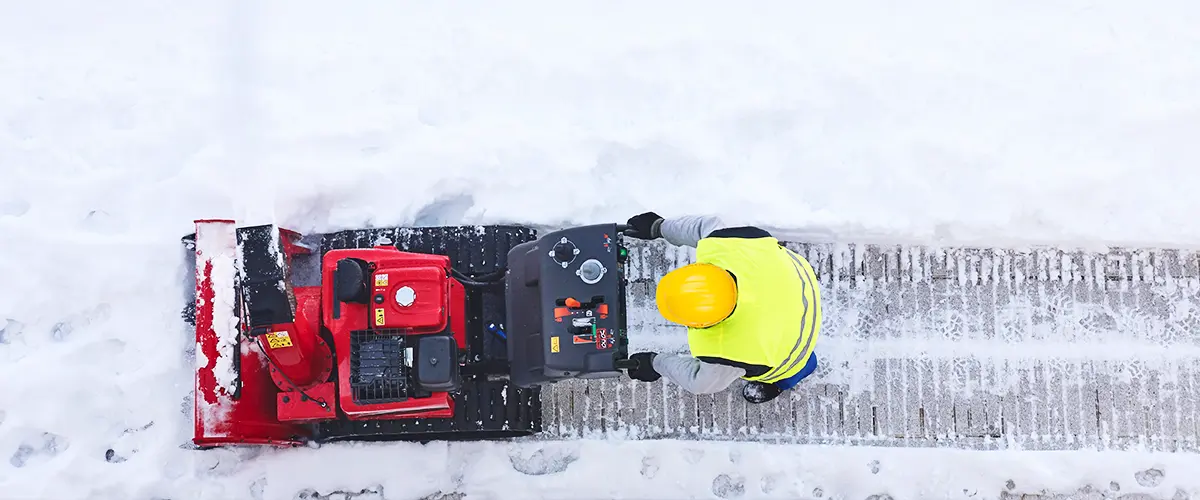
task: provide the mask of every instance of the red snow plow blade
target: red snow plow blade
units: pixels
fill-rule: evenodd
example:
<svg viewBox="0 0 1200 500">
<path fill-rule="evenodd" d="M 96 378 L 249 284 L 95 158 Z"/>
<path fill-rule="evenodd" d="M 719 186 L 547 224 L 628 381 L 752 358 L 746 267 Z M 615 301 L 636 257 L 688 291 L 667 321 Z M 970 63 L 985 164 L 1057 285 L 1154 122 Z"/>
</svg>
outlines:
<svg viewBox="0 0 1200 500">
<path fill-rule="evenodd" d="M 195 308 L 196 367 L 194 403 L 195 414 L 194 443 L 201 447 L 234 444 L 299 445 L 308 434 L 303 426 L 281 422 L 276 417 L 275 388 L 261 352 L 249 345 L 243 347 L 240 340 L 244 326 L 240 320 L 244 305 L 241 299 L 241 258 L 234 220 L 198 220 L 194 237 L 196 293 Z"/>
</svg>

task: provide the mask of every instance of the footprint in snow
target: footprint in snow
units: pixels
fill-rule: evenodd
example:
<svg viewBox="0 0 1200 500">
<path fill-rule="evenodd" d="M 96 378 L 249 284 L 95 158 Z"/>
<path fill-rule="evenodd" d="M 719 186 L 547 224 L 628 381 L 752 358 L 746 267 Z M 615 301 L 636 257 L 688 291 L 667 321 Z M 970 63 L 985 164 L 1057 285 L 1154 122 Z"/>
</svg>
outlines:
<svg viewBox="0 0 1200 500">
<path fill-rule="evenodd" d="M 263 500 L 265 488 L 267 484 L 267 477 L 260 477 L 252 482 L 249 487 L 250 497 L 254 500 Z"/>
<path fill-rule="evenodd" d="M 712 485 L 712 493 L 721 498 L 736 498 L 745 495 L 745 478 L 737 475 L 720 474 L 714 478 Z"/>
<path fill-rule="evenodd" d="M 647 456 L 642 459 L 641 475 L 649 479 L 653 479 L 660 469 L 659 462 L 656 456 Z"/>
<path fill-rule="evenodd" d="M 4 324 L 0 328 L 0 344 L 9 344 L 19 336 L 25 326 L 22 323 L 13 319 L 9 318 L 4 320 Z"/>
<path fill-rule="evenodd" d="M 1146 487 L 1156 487 L 1161 484 L 1165 476 L 1165 472 L 1156 468 L 1153 468 L 1135 473 L 1135 478 L 1139 485 Z"/>
<path fill-rule="evenodd" d="M 52 458 L 69 447 L 69 441 L 62 436 L 48 432 L 44 432 L 36 436 L 30 436 L 23 440 L 10 458 L 10 463 L 13 467 L 20 468 L 24 467 L 30 463 L 31 459 L 41 456 Z"/>
<path fill-rule="evenodd" d="M 423 497 L 417 500 L 463 500 L 467 498 L 465 493 L 453 492 L 448 493 L 444 493 L 439 491 L 439 492 Z"/>
<path fill-rule="evenodd" d="M 311 488 L 304 489 L 297 493 L 294 498 L 301 500 L 384 500 L 382 485 L 371 488 L 363 488 L 358 491 L 334 491 L 329 493 L 323 494 L 316 490 Z"/>
<path fill-rule="evenodd" d="M 778 476 L 772 474 L 762 476 L 760 483 L 760 490 L 765 494 L 771 494 L 777 487 L 779 480 Z"/>
<path fill-rule="evenodd" d="M 122 463 L 127 460 L 124 456 L 118 455 L 115 449 L 109 448 L 105 453 L 105 461 L 109 463 Z"/>
<path fill-rule="evenodd" d="M 510 462 L 515 470 L 528 475 L 542 475 L 558 473 L 567 470 L 570 464 L 579 459 L 579 448 L 568 444 L 545 444 L 535 450 L 527 456 L 521 453 L 529 449 L 521 446 L 512 446 L 509 451 Z"/>
<path fill-rule="evenodd" d="M 126 428 L 112 445 L 113 447 L 106 450 L 104 457 L 106 462 L 113 463 L 121 463 L 126 461 L 128 457 L 138 453 L 140 449 L 137 445 L 140 441 L 139 433 L 150 428 L 154 425 L 154 420 L 142 426 L 135 428 Z"/>
<path fill-rule="evenodd" d="M 90 310 L 71 315 L 70 317 L 60 321 L 53 326 L 50 335 L 53 340 L 61 342 L 69 338 L 76 329 L 86 327 L 106 320 L 110 317 L 112 309 L 111 305 L 107 303 L 100 303 Z"/>
<path fill-rule="evenodd" d="M 71 322 L 61 321 L 54 325 L 51 332 L 51 338 L 56 341 L 60 342 L 66 340 L 74 330 L 74 326 Z"/>
</svg>

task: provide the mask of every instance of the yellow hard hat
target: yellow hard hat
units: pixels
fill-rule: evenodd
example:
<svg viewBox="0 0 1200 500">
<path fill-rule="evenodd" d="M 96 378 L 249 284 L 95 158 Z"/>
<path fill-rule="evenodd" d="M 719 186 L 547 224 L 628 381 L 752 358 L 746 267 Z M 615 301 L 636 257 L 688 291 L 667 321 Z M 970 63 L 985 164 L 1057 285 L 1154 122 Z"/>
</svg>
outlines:
<svg viewBox="0 0 1200 500">
<path fill-rule="evenodd" d="M 705 328 L 721 322 L 731 314 L 737 302 L 737 287 L 732 275 L 722 268 L 709 263 L 694 263 L 676 269 L 666 274 L 658 283 L 656 293 L 656 303 L 659 311 L 667 320 L 693 328 Z"/>
</svg>

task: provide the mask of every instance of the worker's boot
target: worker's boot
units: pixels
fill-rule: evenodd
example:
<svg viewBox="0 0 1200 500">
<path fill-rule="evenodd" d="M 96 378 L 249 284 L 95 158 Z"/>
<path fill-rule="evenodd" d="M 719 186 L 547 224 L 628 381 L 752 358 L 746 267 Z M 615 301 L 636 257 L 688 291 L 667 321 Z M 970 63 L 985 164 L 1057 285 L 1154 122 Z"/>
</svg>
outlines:
<svg viewBox="0 0 1200 500">
<path fill-rule="evenodd" d="M 753 404 L 765 403 L 774 399 L 783 392 L 779 387 L 773 384 L 768 384 L 760 382 L 751 381 L 744 386 L 742 392 L 745 400 Z"/>
</svg>

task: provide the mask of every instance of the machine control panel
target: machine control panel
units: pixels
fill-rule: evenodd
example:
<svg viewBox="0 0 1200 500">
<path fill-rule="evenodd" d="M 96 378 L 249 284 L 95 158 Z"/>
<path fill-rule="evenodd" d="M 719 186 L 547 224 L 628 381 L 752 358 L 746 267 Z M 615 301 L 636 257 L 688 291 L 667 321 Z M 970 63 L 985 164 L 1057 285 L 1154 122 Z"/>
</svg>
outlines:
<svg viewBox="0 0 1200 500">
<path fill-rule="evenodd" d="M 509 254 L 509 274 L 506 284 L 509 321 L 508 344 L 514 384 L 525 386 L 572 378 L 595 378 L 621 376 L 615 364 L 626 356 L 625 278 L 624 268 L 627 252 L 621 245 L 621 236 L 615 223 L 571 228 L 547 234 L 537 241 L 518 245 Z"/>
</svg>

